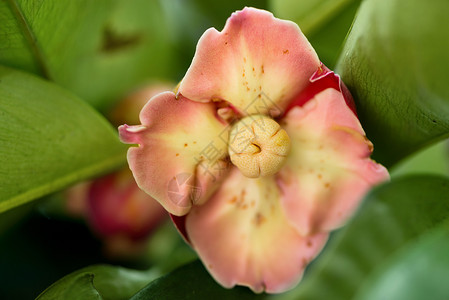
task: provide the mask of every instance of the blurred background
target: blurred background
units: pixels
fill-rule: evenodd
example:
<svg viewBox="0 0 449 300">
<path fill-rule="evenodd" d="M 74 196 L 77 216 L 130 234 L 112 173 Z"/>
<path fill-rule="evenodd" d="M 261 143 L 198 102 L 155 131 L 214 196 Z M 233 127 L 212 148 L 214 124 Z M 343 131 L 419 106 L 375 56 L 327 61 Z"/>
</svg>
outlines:
<svg viewBox="0 0 449 300">
<path fill-rule="evenodd" d="M 295 1 L 273 0 L 240 1 L 172 0 L 103 0 L 57 1 L 42 0 L 38 1 L 17 1 L 19 7 L 32 24 L 40 47 L 34 49 L 47 59 L 44 64 L 22 51 L 20 42 L 6 51 L 0 49 L 0 64 L 33 73 L 56 83 L 84 100 L 106 117 L 113 126 L 138 123 L 137 115 L 144 103 L 157 92 L 173 89 L 182 78 L 192 59 L 198 39 L 207 28 L 214 27 L 221 30 L 231 13 L 246 6 L 268 9 L 278 17 L 296 21 L 317 51 L 322 61 L 331 69 L 335 67 L 344 41 L 361 1 L 302 1 L 300 7 Z M 76 270 L 94 264 L 108 263 L 143 270 L 153 268 L 162 275 L 196 258 L 195 254 L 182 240 L 166 214 L 157 203 L 137 189 L 124 162 L 121 169 L 75 185 L 62 191 L 0 214 L 0 298 L 5 299 L 31 299 L 60 278 Z M 448 175 L 447 157 L 447 142 L 441 142 L 398 165 L 392 173 L 392 177 L 417 172 Z M 12 5 L 7 1 L 0 1 L 0 20 L 6 21 Z M 7 36 L 0 34 L 0 43 Z M 11 29 L 5 26 L 0 32 Z"/>
</svg>

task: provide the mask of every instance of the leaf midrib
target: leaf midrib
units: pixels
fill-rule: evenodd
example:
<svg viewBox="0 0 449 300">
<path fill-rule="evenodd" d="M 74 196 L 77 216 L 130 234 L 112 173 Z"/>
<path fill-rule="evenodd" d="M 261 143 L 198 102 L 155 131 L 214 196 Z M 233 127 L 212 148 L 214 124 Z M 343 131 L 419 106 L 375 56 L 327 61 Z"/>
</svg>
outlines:
<svg viewBox="0 0 449 300">
<path fill-rule="evenodd" d="M 45 59 L 42 50 L 37 43 L 37 39 L 28 22 L 21 10 L 20 6 L 17 2 L 17 0 L 7 0 L 10 8 L 13 15 L 16 19 L 26 40 L 36 62 L 40 72 L 43 77 L 47 79 L 51 78 L 47 67 L 45 63 Z"/>
</svg>

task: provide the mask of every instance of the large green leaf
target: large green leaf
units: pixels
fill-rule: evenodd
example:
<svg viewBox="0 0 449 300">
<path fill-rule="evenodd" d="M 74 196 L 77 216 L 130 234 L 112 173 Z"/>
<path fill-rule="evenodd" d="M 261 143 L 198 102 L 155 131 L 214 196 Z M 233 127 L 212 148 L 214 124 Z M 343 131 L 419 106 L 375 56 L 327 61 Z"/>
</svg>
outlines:
<svg viewBox="0 0 449 300">
<path fill-rule="evenodd" d="M 34 35 L 29 29 L 15 2 L 10 2 L 11 6 L 9 6 L 8 1 L 4 0 L 0 2 L 0 22 L 2 25 L 0 28 L 0 63 L 9 63 L 9 65 L 15 67 L 35 73 L 40 73 L 45 76 L 47 76 L 46 66 L 42 65 L 42 60 L 40 58 L 42 54 L 34 41 Z M 13 17 L 14 13 L 17 17 Z"/>
<path fill-rule="evenodd" d="M 430 143 L 449 136 L 449 90 L 448 86 L 449 52 L 449 19 L 447 15 L 449 8 L 449 1 L 445 0 L 424 1 L 418 0 L 366 0 L 362 4 L 345 45 L 337 69 L 355 98 L 359 116 L 369 138 L 373 141 L 375 147 L 374 158 L 387 165 L 392 165 L 403 157 Z"/>
<path fill-rule="evenodd" d="M 77 271 L 64 277 L 45 290 L 42 294 L 38 296 L 36 300 L 57 300 L 62 299 L 67 300 L 74 299 L 83 299 L 126 300 L 128 299 L 159 274 L 155 271 L 140 271 L 106 265 L 98 265 L 85 268 Z"/>
<path fill-rule="evenodd" d="M 446 230 L 445 238 L 447 238 L 449 215 L 449 178 L 433 176 L 412 176 L 395 180 L 376 189 L 366 198 L 364 204 L 354 219 L 341 230 L 335 234 L 321 256 L 300 285 L 294 290 L 282 296 L 281 299 L 309 300 L 320 299 L 346 300 L 354 297 L 363 286 L 369 286 L 378 282 L 370 282 L 386 276 L 405 261 L 409 259 L 407 255 L 416 255 L 417 251 L 422 255 L 422 259 L 427 259 L 436 252 L 426 254 L 420 247 L 419 240 L 427 234 L 433 228 Z M 420 278 L 430 284 L 435 281 L 440 280 L 441 272 L 428 272 L 424 279 L 418 274 L 410 274 L 409 277 Z M 449 278 L 449 267 L 445 271 L 445 278 Z M 409 272 L 420 271 L 410 267 Z M 381 297 L 375 299 L 398 299 Z M 409 253 L 404 256 L 400 253 Z M 427 295 L 432 299 L 432 295 Z"/>
<path fill-rule="evenodd" d="M 157 300 L 161 299 L 168 300 L 175 300 L 182 299 L 186 300 L 207 299 L 259 299 L 259 297 L 247 288 L 239 287 L 232 289 L 225 289 L 215 282 L 202 265 L 200 261 L 195 261 L 176 270 L 163 277 L 159 278 L 148 285 L 131 298 L 131 300 Z"/>
<path fill-rule="evenodd" d="M 68 92 L 51 83 L 29 74 L 0 66 L 0 207 L 1 212 L 60 189 L 73 183 L 112 169 L 117 167 L 125 162 L 125 151 L 126 147 L 119 142 L 116 132 L 103 118 L 86 104 Z"/>
<path fill-rule="evenodd" d="M 361 1 L 362 0 L 317 0 L 313 1 L 307 0 L 269 0 L 270 8 L 277 17 L 294 21 L 298 24 L 303 32 L 307 37 L 319 55 L 320 58 L 328 67 L 333 68 L 338 58 L 344 40 L 352 22 L 356 11 Z"/>
<path fill-rule="evenodd" d="M 448 273 L 449 267 L 449 226 L 442 227 L 433 230 L 411 245 L 402 249 L 382 266 L 381 271 L 375 273 L 360 290 L 354 299 L 367 300 L 375 300 L 379 299 L 392 300 L 420 300 L 424 299 L 441 300 L 447 300 L 449 295 Z"/>
<path fill-rule="evenodd" d="M 103 108 L 107 106 L 109 101 L 117 99 L 130 88 L 152 77 L 165 78 L 174 73 L 171 66 L 176 65 L 169 42 L 168 27 L 161 10 L 159 1 L 135 0 L 81 0 L 77 1 L 65 0 L 38 0 L 34 1 L 18 0 L 2 0 L 0 6 L 0 63 L 43 75 L 75 93 L 85 100 L 97 107 Z"/>
</svg>

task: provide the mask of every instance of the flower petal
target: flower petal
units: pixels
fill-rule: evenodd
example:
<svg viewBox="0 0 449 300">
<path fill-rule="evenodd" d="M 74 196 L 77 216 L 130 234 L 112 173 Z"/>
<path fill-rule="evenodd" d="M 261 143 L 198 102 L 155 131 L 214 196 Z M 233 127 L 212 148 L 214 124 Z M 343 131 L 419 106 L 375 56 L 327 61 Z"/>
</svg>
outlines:
<svg viewBox="0 0 449 300">
<path fill-rule="evenodd" d="M 142 110 L 140 117 L 142 125 L 134 126 L 122 125 L 119 130 L 121 140 L 126 143 L 139 144 L 139 147 L 131 147 L 128 152 L 128 162 L 139 187 L 161 203 L 169 212 L 175 215 L 184 215 L 189 211 L 193 203 L 200 204 L 204 202 L 226 172 L 227 164 L 223 159 L 227 156 L 227 148 L 228 128 L 226 123 L 218 118 L 216 114 L 216 106 L 212 103 L 203 103 L 195 102 L 181 96 L 177 100 L 173 92 L 164 92 L 151 99 Z"/>
<path fill-rule="evenodd" d="M 278 174 L 278 181 L 284 195 L 283 200 L 284 209 L 289 219 L 303 235 L 310 234 L 314 232 L 329 231 L 341 226 L 350 216 L 358 206 L 364 195 L 372 186 L 386 180 L 389 176 L 386 169 L 369 158 L 372 152 L 372 145 L 366 138 L 363 130 L 357 118 L 345 102 L 343 95 L 337 90 L 330 88 L 319 93 L 302 107 L 297 106 L 291 109 L 283 120 L 281 124 L 290 136 L 292 146 L 290 154 L 285 165 Z"/>
<path fill-rule="evenodd" d="M 241 114 L 264 114 L 269 113 L 275 116 L 281 114 L 293 97 L 309 84 L 309 79 L 320 66 L 319 60 L 314 50 L 295 23 L 274 18 L 272 14 L 266 11 L 252 8 L 246 8 L 241 11 L 235 12 L 228 20 L 223 30 L 219 32 L 213 28 L 207 30 L 203 35 L 198 43 L 196 52 L 192 63 L 180 85 L 178 92 L 192 100 L 206 102 L 217 99 L 229 101 Z"/>
<path fill-rule="evenodd" d="M 280 204 L 280 193 L 273 177 L 266 177 L 254 179 L 243 176 L 238 169 L 234 168 L 219 189 L 205 205 L 194 207 L 186 218 L 186 228 L 191 243 L 199 255 L 206 267 L 216 280 L 224 286 L 229 288 L 237 284 L 248 286 L 255 292 L 267 291 L 271 293 L 282 292 L 294 286 L 299 281 L 306 266 L 320 251 L 328 237 L 327 233 L 321 233 L 306 237 L 301 236 L 287 220 Z"/>
<path fill-rule="evenodd" d="M 288 106 L 284 112 L 286 115 L 294 106 L 302 106 L 319 93 L 328 88 L 333 88 L 342 93 L 346 103 L 356 116 L 357 114 L 354 101 L 349 91 L 342 81 L 341 82 L 340 76 L 336 74 L 321 63 L 320 68 L 311 76 L 310 80 L 310 84 L 288 104 Z"/>
</svg>

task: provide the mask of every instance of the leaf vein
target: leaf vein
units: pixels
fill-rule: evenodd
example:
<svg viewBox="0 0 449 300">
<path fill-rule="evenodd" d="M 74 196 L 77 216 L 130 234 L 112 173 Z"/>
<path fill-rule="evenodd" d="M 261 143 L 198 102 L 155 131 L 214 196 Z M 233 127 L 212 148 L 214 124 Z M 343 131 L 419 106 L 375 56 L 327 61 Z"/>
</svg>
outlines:
<svg viewBox="0 0 449 300">
<path fill-rule="evenodd" d="M 9 5 L 11 10 L 13 14 L 16 18 L 20 26 L 34 56 L 40 70 L 42 76 L 47 79 L 51 79 L 50 76 L 49 71 L 45 63 L 44 55 L 42 51 L 37 42 L 37 39 L 28 22 L 19 5 L 16 0 L 8 0 Z"/>
</svg>

